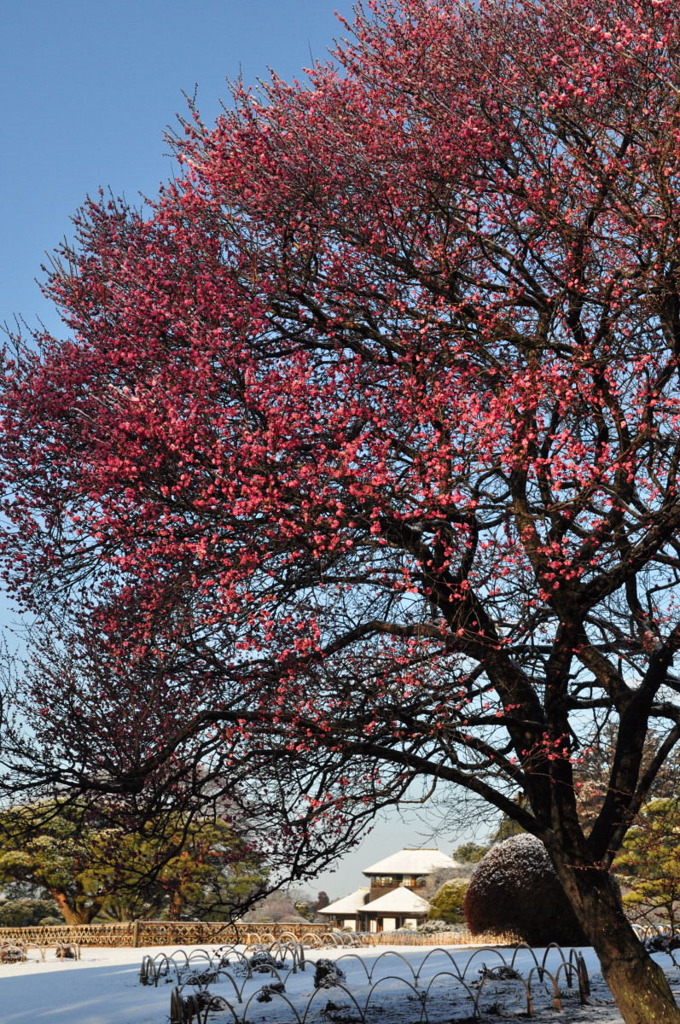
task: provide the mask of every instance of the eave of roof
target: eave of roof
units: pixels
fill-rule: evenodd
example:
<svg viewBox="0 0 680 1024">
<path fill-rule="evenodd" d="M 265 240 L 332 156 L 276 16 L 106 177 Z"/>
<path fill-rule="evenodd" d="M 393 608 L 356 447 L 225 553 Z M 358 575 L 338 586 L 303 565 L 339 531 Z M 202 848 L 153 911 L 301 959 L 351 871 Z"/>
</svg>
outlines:
<svg viewBox="0 0 680 1024">
<path fill-rule="evenodd" d="M 426 914 L 429 909 L 429 903 L 410 889 L 401 886 L 376 899 L 360 908 L 362 912 L 403 913 Z"/>
<path fill-rule="evenodd" d="M 407 875 L 416 876 L 429 874 L 440 868 L 453 869 L 459 868 L 460 864 L 451 857 L 435 848 L 424 849 L 416 848 L 405 848 L 363 870 L 364 875 Z"/>
<path fill-rule="evenodd" d="M 352 893 L 340 899 L 333 902 L 318 911 L 319 914 L 329 914 L 356 913 L 365 906 L 365 898 L 370 891 L 368 887 L 361 887 Z"/>
</svg>

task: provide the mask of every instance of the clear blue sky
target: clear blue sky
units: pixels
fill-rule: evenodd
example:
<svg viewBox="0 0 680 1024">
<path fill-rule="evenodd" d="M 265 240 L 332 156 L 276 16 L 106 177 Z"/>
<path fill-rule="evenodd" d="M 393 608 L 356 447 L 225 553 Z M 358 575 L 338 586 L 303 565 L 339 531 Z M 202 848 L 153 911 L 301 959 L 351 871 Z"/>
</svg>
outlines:
<svg viewBox="0 0 680 1024">
<path fill-rule="evenodd" d="M 273 68 L 286 79 L 294 77 L 315 58 L 323 57 L 332 41 L 343 32 L 333 10 L 349 15 L 351 0 L 15 0 L 0 0 L 0 89 L 3 115 L 0 172 L 0 323 L 20 314 L 33 324 L 38 314 L 52 327 L 57 322 L 35 283 L 46 250 L 51 250 L 70 229 L 69 219 L 87 195 L 102 186 L 133 201 L 140 192 L 151 196 L 172 171 L 163 133 L 186 108 L 182 92 L 192 93 L 197 84 L 199 106 L 209 122 L 218 112 L 220 99 L 228 101 L 227 81 L 240 75 L 250 84 Z"/>
<path fill-rule="evenodd" d="M 162 135 L 186 107 L 182 93 L 198 89 L 198 104 L 207 122 L 218 114 L 220 98 L 228 103 L 227 80 L 241 76 L 251 85 L 271 68 L 289 81 L 315 58 L 323 58 L 334 38 L 344 33 L 333 13 L 351 14 L 351 0 L 0 0 L 0 77 L 3 115 L 0 172 L 0 324 L 21 316 L 33 327 L 40 318 L 50 330 L 59 333 L 59 321 L 35 282 L 46 256 L 70 230 L 70 218 L 88 194 L 103 186 L 133 202 L 140 193 L 151 196 L 173 170 Z M 326 874 L 309 888 L 324 888 L 337 897 L 362 883 L 360 870 L 405 845 L 437 845 L 448 852 L 462 837 L 460 826 L 433 838 L 425 823 L 391 814 L 333 876 Z M 480 838 L 494 826 L 492 813 L 479 829 Z"/>
</svg>

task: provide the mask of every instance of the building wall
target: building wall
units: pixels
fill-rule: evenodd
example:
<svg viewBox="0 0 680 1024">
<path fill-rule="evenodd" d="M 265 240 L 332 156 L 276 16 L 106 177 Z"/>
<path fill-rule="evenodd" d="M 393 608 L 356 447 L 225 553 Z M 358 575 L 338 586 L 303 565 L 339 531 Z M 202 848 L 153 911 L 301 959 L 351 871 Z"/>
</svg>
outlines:
<svg viewBox="0 0 680 1024">
<path fill-rule="evenodd" d="M 419 894 L 425 889 L 428 880 L 422 876 L 410 876 L 374 876 L 370 877 L 370 893 L 368 903 L 392 891 L 402 885 Z"/>
</svg>

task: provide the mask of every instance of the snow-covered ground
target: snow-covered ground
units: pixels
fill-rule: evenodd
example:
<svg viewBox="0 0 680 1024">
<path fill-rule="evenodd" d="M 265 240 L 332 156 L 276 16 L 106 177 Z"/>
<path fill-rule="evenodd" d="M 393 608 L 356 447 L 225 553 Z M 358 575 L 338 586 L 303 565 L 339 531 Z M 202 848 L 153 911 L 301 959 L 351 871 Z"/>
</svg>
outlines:
<svg viewBox="0 0 680 1024">
<path fill-rule="evenodd" d="M 257 973 L 248 981 L 235 953 L 231 955 L 229 968 L 237 984 L 224 975 L 209 985 L 209 991 L 226 999 L 235 1007 L 210 1014 L 208 1019 L 215 1024 L 296 1024 L 306 1016 L 306 1024 L 348 1024 L 366 1019 L 367 1024 L 413 1024 L 420 1020 L 431 1022 L 471 1020 L 483 963 L 489 970 L 501 965 L 501 956 L 489 949 L 476 953 L 474 948 L 452 947 L 434 953 L 426 947 L 381 947 L 366 949 L 306 950 L 306 969 L 293 972 L 291 960 L 277 974 Z M 171 994 L 178 980 L 174 969 L 156 985 L 140 985 L 139 970 L 143 957 L 176 953 L 176 947 L 143 949 L 83 947 L 80 960 L 58 960 L 50 949 L 42 962 L 38 950 L 30 950 L 28 962 L 0 965 L 0 1020 L 5 1024 L 169 1024 Z M 526 979 L 533 971 L 531 989 L 537 1021 L 565 1024 L 620 1024 L 621 1020 L 601 979 L 593 951 L 585 948 L 582 952 L 591 979 L 590 1005 L 581 1006 L 576 985 L 568 989 L 560 954 L 550 950 L 545 967 L 556 977 L 562 1011 L 553 1009 L 554 989 L 547 975 L 542 986 L 531 953 L 520 949 L 513 967 Z M 526 1014 L 526 988 L 522 980 L 488 980 L 483 983 L 478 1005 L 483 1016 L 495 1022 L 517 1020 L 517 1014 Z M 346 976 L 342 987 L 314 989 L 314 960 L 334 959 Z M 680 971 L 666 955 L 659 955 L 677 995 L 680 991 Z M 261 1002 L 256 995 L 263 986 L 283 982 L 284 990 Z M 190 970 L 195 974 L 207 966 L 207 960 L 193 960 Z M 505 949 L 501 953 L 508 964 L 513 952 Z M 183 990 L 184 997 L 197 990 L 188 985 Z M 533 951 L 541 964 L 544 950 Z M 186 962 L 181 954 L 174 961 Z M 459 972 L 468 988 L 458 979 Z"/>
</svg>

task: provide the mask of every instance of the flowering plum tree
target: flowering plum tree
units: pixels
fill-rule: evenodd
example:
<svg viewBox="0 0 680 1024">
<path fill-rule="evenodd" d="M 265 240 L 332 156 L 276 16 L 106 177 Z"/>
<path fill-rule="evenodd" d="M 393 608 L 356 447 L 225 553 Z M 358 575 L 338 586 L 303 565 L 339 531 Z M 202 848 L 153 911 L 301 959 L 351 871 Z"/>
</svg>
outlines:
<svg viewBox="0 0 680 1024">
<path fill-rule="evenodd" d="M 256 96 L 237 85 L 232 108 L 210 128 L 193 112 L 174 148 L 185 171 L 141 214 L 104 198 L 87 204 L 48 284 L 70 334 L 8 355 L 3 396 L 6 578 L 22 602 L 42 614 L 61 609 L 92 642 L 123 687 L 105 686 L 114 755 L 90 733 L 76 760 L 59 737 L 61 720 L 97 719 L 98 689 L 81 677 L 26 684 L 33 732 L 49 737 L 56 768 L 67 782 L 140 793 L 164 772 L 201 768 L 236 791 L 242 779 L 285 815 L 276 837 L 303 836 L 312 860 L 416 778 L 464 786 L 542 840 L 628 1024 L 680 1021 L 669 987 L 628 926 L 609 873 L 612 860 L 659 769 L 680 737 L 674 657 L 680 644 L 679 362 L 680 352 L 680 20 L 674 0 L 378 0 L 362 9 L 329 63 L 314 67 L 303 85 L 273 80 Z M 609 777 L 595 814 L 580 822 L 576 795 L 580 742 L 593 721 L 614 729 Z M 655 748 L 642 762 L 648 732 Z"/>
</svg>

